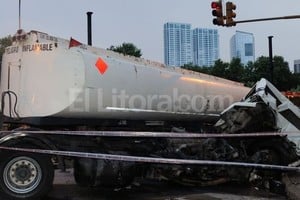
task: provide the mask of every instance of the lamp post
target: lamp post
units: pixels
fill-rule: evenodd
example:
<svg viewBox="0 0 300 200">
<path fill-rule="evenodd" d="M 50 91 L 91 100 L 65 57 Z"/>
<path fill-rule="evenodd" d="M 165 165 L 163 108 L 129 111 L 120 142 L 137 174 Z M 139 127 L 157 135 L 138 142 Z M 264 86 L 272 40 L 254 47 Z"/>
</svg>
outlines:
<svg viewBox="0 0 300 200">
<path fill-rule="evenodd" d="M 273 36 L 268 36 L 269 46 L 269 62 L 270 78 L 270 82 L 273 83 L 273 79 L 274 77 L 273 78 L 274 73 L 273 72 L 274 68 L 273 63 L 273 53 L 272 40 Z"/>
</svg>

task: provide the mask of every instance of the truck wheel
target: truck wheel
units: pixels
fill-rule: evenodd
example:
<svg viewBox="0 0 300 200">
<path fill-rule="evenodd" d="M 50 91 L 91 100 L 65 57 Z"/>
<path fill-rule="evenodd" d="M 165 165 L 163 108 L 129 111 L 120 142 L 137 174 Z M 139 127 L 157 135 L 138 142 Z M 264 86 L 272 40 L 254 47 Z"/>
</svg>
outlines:
<svg viewBox="0 0 300 200">
<path fill-rule="evenodd" d="M 27 200 L 38 199 L 47 194 L 47 192 L 51 189 L 53 181 L 54 175 L 54 171 L 52 163 L 50 157 L 47 156 L 29 153 L 1 153 L 0 176 L 0 182 L 1 192 L 5 199 Z"/>
</svg>

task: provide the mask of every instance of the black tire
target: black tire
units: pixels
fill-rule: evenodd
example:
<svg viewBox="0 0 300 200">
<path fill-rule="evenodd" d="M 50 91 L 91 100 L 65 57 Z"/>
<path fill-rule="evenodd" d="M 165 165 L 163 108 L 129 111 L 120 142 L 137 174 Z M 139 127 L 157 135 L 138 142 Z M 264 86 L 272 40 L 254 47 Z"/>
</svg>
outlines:
<svg viewBox="0 0 300 200">
<path fill-rule="evenodd" d="M 35 200 L 40 199 L 47 194 L 52 187 L 54 176 L 54 170 L 53 165 L 49 156 L 29 153 L 23 152 L 2 152 L 0 155 L 0 185 L 1 195 L 3 199 L 26 200 Z"/>
</svg>

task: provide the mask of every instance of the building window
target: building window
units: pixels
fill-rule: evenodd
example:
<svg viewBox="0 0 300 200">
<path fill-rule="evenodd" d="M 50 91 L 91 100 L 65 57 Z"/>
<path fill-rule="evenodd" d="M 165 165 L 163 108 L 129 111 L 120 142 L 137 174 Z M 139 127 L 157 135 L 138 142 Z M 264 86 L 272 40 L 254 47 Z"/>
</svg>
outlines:
<svg viewBox="0 0 300 200">
<path fill-rule="evenodd" d="M 245 56 L 253 56 L 253 44 L 251 43 L 245 43 Z"/>
</svg>

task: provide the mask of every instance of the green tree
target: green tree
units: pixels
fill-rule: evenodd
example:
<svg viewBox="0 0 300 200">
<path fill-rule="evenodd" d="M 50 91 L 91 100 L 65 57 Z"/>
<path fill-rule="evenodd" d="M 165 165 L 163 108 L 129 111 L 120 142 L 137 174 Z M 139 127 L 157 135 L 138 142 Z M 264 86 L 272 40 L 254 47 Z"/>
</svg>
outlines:
<svg viewBox="0 0 300 200">
<path fill-rule="evenodd" d="M 291 91 L 298 92 L 300 92 L 300 85 L 297 85 L 297 87 L 291 89 Z"/>
<path fill-rule="evenodd" d="M 134 44 L 130 43 L 123 43 L 122 45 L 115 47 L 116 46 L 112 46 L 107 50 L 111 50 L 116 52 L 121 53 L 124 55 L 128 55 L 137 57 L 141 57 L 142 56 L 141 49 L 138 49 Z"/>
<path fill-rule="evenodd" d="M 241 62 L 240 58 L 233 58 L 230 63 L 228 68 L 227 77 L 229 79 L 235 81 L 242 82 L 244 78 L 244 70 L 245 72 L 243 64 Z"/>
<path fill-rule="evenodd" d="M 300 75 L 299 73 L 295 73 L 293 74 L 292 75 L 292 79 L 291 83 L 292 81 L 292 86 L 291 90 L 294 91 L 300 92 Z"/>
<path fill-rule="evenodd" d="M 274 66 L 273 79 L 273 83 L 280 91 L 284 91 L 289 90 L 293 87 L 293 79 L 292 74 L 289 68 L 288 62 L 284 61 L 284 58 L 280 56 L 275 56 L 274 59 Z"/>
<path fill-rule="evenodd" d="M 12 41 L 11 36 L 6 36 L 8 37 L 0 38 L 0 65 L 1 67 L 2 60 L 2 56 L 5 51 L 5 48 L 11 45 L 12 43 Z"/>
<path fill-rule="evenodd" d="M 283 57 L 279 56 L 274 56 L 273 61 L 273 67 L 274 65 L 273 74 L 273 83 L 277 89 L 282 90 L 280 91 L 288 90 L 295 85 L 294 80 L 292 76 L 292 74 L 289 69 L 288 63 L 286 61 L 285 62 Z M 243 82 L 248 86 L 256 82 L 262 78 L 265 78 L 269 80 L 271 79 L 271 75 L 269 61 L 269 57 L 261 56 L 253 63 L 248 63 L 248 64 L 245 69 L 244 78 Z"/>
<path fill-rule="evenodd" d="M 229 64 L 227 63 L 225 63 L 219 59 L 217 61 L 216 59 L 214 66 L 211 67 L 211 75 L 212 75 L 223 78 L 227 78 L 228 76 L 228 70 Z"/>
<path fill-rule="evenodd" d="M 195 65 L 191 63 L 187 63 L 189 64 L 183 64 L 185 65 L 181 66 L 181 68 L 186 69 L 193 71 L 199 72 L 202 73 L 208 74 L 212 73 L 210 71 L 210 67 L 203 66 L 203 67 L 196 65 Z"/>
<path fill-rule="evenodd" d="M 245 66 L 243 78 L 242 82 L 246 85 L 244 86 L 251 87 L 256 83 L 258 78 L 257 77 L 255 73 L 255 69 L 254 64 L 253 62 L 250 62 Z"/>
<path fill-rule="evenodd" d="M 183 68 L 212 75 L 231 80 L 241 82 L 245 85 L 249 87 L 253 86 L 256 82 L 263 78 L 270 80 L 271 75 L 270 72 L 269 57 L 261 56 L 254 62 L 249 62 L 245 67 L 241 62 L 239 58 L 235 58 L 229 63 L 218 60 L 215 62 L 214 66 L 210 67 L 201 67 L 191 64 L 184 65 Z M 275 56 L 273 59 L 273 63 L 274 67 L 273 72 L 273 85 L 281 91 L 291 90 L 292 88 L 295 90 L 299 90 L 300 86 L 300 74 L 292 74 L 289 69 L 288 63 L 280 56 Z"/>
<path fill-rule="evenodd" d="M 264 56 L 261 56 L 254 62 L 252 71 L 252 73 L 253 71 L 252 78 L 255 82 L 262 78 L 265 78 L 270 79 L 269 76 L 270 78 L 269 62 L 269 58 Z"/>
</svg>

